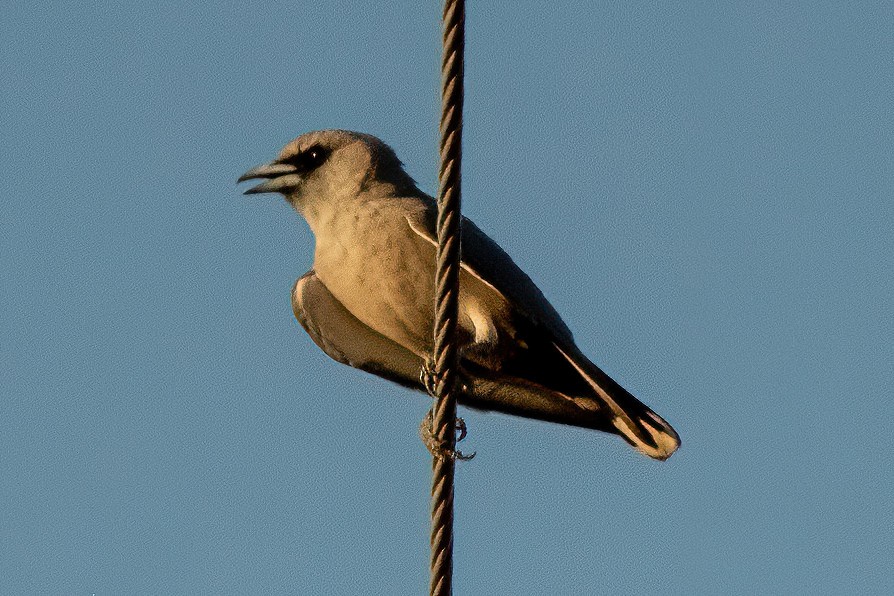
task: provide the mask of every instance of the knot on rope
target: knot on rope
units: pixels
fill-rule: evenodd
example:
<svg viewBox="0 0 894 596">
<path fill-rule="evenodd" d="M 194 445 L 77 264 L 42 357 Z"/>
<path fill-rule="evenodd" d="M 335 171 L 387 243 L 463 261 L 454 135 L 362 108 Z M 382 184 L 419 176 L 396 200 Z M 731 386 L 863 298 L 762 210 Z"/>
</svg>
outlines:
<svg viewBox="0 0 894 596">
<path fill-rule="evenodd" d="M 421 423 L 419 429 L 420 438 L 432 456 L 442 461 L 451 460 L 469 461 L 475 457 L 476 453 L 472 452 L 468 454 L 462 452 L 449 445 L 449 441 L 442 441 L 433 430 L 433 410 L 430 409 Z M 459 417 L 454 419 L 456 436 L 454 444 L 463 440 L 467 434 L 467 428 L 463 418 Z"/>
</svg>

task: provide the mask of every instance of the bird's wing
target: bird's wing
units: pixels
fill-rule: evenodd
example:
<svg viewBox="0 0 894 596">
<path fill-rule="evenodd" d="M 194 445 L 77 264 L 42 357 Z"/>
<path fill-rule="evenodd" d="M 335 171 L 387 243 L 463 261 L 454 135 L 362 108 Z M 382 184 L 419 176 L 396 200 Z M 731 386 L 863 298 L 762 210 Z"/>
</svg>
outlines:
<svg viewBox="0 0 894 596">
<path fill-rule="evenodd" d="M 510 386 L 499 393 L 506 403 L 506 395 L 518 394 L 517 402 L 528 406 L 524 415 L 614 431 L 643 453 L 657 459 L 667 459 L 680 444 L 679 436 L 668 423 L 638 400 L 582 354 L 575 344 L 571 332 L 537 287 L 500 247 L 468 219 L 462 219 L 462 270 L 478 283 L 460 292 L 471 292 L 481 303 L 494 305 L 494 301 L 477 294 L 490 292 L 500 296 L 501 305 L 508 305 L 508 320 L 497 323 L 511 334 L 511 340 L 489 347 L 496 353 L 482 357 L 471 350 L 464 355 L 463 367 Z M 435 214 L 430 209 L 411 212 L 406 218 L 412 230 L 431 245 L 435 245 Z M 541 387 L 550 411 L 530 400 L 537 387 Z"/>
<path fill-rule="evenodd" d="M 341 363 L 369 372 L 411 388 L 422 390 L 419 377 L 423 362 L 422 358 L 373 330 L 358 320 L 332 295 L 312 269 L 296 281 L 291 296 L 292 307 L 296 318 L 312 339 L 328 356 Z"/>
<path fill-rule="evenodd" d="M 547 328 L 551 334 L 564 343 L 573 344 L 573 335 L 558 313 L 526 273 L 516 265 L 509 255 L 470 220 L 462 217 L 462 270 L 501 296 L 518 312 L 537 325 Z M 412 230 L 421 238 L 433 246 L 437 247 L 436 224 L 436 213 L 433 207 L 410 212 L 406 218 Z"/>
</svg>

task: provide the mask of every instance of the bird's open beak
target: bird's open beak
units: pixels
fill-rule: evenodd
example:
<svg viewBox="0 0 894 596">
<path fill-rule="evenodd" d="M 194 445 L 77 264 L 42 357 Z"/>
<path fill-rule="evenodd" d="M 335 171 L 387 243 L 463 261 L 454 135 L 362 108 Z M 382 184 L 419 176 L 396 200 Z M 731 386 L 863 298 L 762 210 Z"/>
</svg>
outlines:
<svg viewBox="0 0 894 596">
<path fill-rule="evenodd" d="M 255 179 L 267 179 L 266 181 L 244 191 L 244 195 L 253 194 L 283 192 L 296 187 L 301 183 L 301 178 L 298 174 L 295 165 L 275 161 L 268 164 L 261 165 L 249 170 L 239 177 L 237 183 Z"/>
</svg>

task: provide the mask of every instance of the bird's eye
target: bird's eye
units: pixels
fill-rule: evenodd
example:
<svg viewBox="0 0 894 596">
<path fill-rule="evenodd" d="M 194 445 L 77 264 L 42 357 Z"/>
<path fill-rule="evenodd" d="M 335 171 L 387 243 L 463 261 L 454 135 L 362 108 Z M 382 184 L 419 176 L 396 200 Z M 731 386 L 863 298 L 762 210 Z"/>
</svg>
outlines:
<svg viewBox="0 0 894 596">
<path fill-rule="evenodd" d="M 328 158 L 329 152 L 324 148 L 318 145 L 315 145 L 295 155 L 290 161 L 302 172 L 308 172 L 317 168 Z"/>
</svg>

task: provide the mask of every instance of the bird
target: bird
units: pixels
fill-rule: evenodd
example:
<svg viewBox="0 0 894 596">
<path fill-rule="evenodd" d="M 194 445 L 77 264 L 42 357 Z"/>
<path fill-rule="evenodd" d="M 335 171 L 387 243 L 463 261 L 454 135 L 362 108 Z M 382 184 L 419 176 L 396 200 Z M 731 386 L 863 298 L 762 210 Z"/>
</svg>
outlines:
<svg viewBox="0 0 894 596">
<path fill-rule="evenodd" d="M 279 193 L 307 222 L 315 238 L 313 267 L 296 281 L 290 295 L 294 316 L 319 348 L 332 359 L 419 391 L 426 391 L 425 371 L 433 350 L 437 206 L 435 200 L 417 187 L 392 148 L 373 135 L 334 129 L 304 133 L 286 145 L 275 160 L 248 170 L 236 181 L 262 180 L 243 194 Z M 458 348 L 457 402 L 464 406 L 617 434 L 640 453 L 657 460 L 666 460 L 680 447 L 680 437 L 671 425 L 632 395 L 581 352 L 565 322 L 536 285 L 495 241 L 464 216 L 461 221 L 461 262 L 456 340 Z"/>
</svg>

